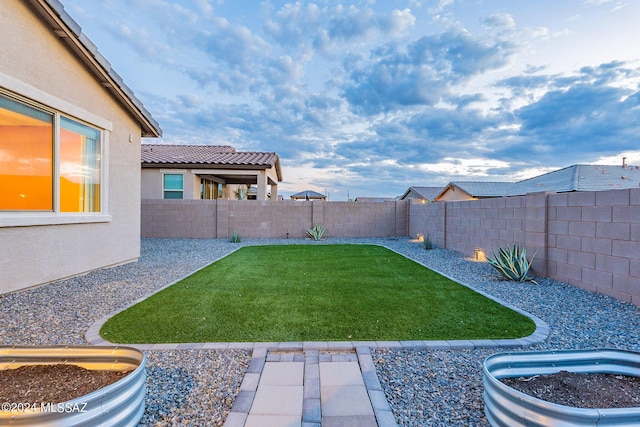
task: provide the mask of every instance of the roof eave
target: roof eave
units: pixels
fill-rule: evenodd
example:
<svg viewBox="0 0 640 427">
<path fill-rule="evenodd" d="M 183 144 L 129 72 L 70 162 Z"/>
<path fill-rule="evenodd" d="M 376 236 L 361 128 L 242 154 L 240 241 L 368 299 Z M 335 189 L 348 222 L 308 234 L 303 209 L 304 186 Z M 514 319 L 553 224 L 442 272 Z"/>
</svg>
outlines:
<svg viewBox="0 0 640 427">
<path fill-rule="evenodd" d="M 60 38 L 81 61 L 97 79 L 136 120 L 141 125 L 141 137 L 162 137 L 162 131 L 159 125 L 120 77 L 111 67 L 109 63 L 98 51 L 95 45 L 82 33 L 81 28 L 66 12 L 63 5 L 57 0 L 27 0 L 43 21 L 48 24 L 56 36 Z"/>
<path fill-rule="evenodd" d="M 254 165 L 246 164 L 245 165 L 239 164 L 211 163 L 191 163 L 183 162 L 185 163 L 175 162 L 141 162 L 141 167 L 146 168 L 182 168 L 205 169 L 215 169 L 219 168 L 245 170 L 262 170 L 269 169 L 274 165 L 268 164 L 252 164 Z"/>
</svg>

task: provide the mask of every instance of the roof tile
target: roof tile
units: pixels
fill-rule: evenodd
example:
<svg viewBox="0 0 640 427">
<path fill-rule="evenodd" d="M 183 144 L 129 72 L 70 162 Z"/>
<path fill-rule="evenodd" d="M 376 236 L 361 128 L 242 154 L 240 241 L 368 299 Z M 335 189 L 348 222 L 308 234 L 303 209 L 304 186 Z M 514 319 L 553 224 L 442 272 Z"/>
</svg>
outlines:
<svg viewBox="0 0 640 427">
<path fill-rule="evenodd" d="M 178 145 L 156 144 L 143 144 L 141 158 L 142 164 L 167 164 L 216 165 L 257 166 L 274 166 L 278 161 L 278 157 L 276 153 L 270 152 L 237 152 L 234 147 L 223 145 Z"/>
</svg>

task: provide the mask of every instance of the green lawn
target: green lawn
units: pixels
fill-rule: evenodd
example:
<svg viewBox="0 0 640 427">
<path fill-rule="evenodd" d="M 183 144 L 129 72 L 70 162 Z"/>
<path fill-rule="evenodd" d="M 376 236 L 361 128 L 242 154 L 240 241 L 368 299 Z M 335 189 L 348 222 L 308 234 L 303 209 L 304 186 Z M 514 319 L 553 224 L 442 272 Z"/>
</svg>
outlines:
<svg viewBox="0 0 640 427">
<path fill-rule="evenodd" d="M 100 334 L 110 342 L 131 343 L 312 341 L 381 340 L 435 340 L 517 338 L 531 334 L 536 327 L 531 320 L 388 249 L 372 245 L 283 245 L 244 247 L 113 317 L 101 329 Z"/>
</svg>

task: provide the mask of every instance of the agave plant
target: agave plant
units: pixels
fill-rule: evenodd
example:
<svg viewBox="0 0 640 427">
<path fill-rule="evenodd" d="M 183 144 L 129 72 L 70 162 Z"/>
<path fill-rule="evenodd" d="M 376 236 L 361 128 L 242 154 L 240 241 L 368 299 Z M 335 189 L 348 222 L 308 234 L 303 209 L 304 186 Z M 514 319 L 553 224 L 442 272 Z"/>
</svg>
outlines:
<svg viewBox="0 0 640 427">
<path fill-rule="evenodd" d="M 316 224 L 313 228 L 307 229 L 307 232 L 310 237 L 316 241 L 321 240 L 326 230 L 325 227 Z"/>
<path fill-rule="evenodd" d="M 241 238 L 240 234 L 236 231 L 233 231 L 231 235 L 230 240 L 233 243 L 239 243 L 241 242 Z"/>
<path fill-rule="evenodd" d="M 433 244 L 428 233 L 424 236 L 423 245 L 423 246 L 425 250 L 429 250 L 433 249 Z"/>
<path fill-rule="evenodd" d="M 513 248 L 500 248 L 497 255 L 494 253 L 492 258 L 487 259 L 488 263 L 494 267 L 498 271 L 509 280 L 521 282 L 526 281 L 530 281 L 537 284 L 533 278 L 529 273 L 530 266 L 537 252 L 534 255 L 529 263 L 526 257 L 526 249 L 514 244 Z"/>
</svg>

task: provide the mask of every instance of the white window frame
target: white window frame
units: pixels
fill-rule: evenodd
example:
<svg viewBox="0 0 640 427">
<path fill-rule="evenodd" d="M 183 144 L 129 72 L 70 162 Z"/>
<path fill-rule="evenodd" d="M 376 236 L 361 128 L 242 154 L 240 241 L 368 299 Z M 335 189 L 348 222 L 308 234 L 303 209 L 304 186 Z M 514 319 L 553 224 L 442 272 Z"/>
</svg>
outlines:
<svg viewBox="0 0 640 427">
<path fill-rule="evenodd" d="M 185 172 L 177 170 L 175 171 L 162 171 L 162 179 L 161 183 L 162 187 L 162 200 L 183 200 L 185 197 Z M 182 175 L 182 190 L 169 189 L 165 189 L 165 175 Z M 171 191 L 175 192 L 182 191 L 182 198 L 178 199 L 165 198 L 165 191 Z"/>
<path fill-rule="evenodd" d="M 112 218 L 110 214 L 108 202 L 109 198 L 109 153 L 110 137 L 113 127 L 111 122 L 77 106 L 0 72 L 0 94 L 17 100 L 38 109 L 53 114 L 54 118 L 53 126 L 54 130 L 53 143 L 54 156 L 53 191 L 53 212 L 29 211 L 0 211 L 0 227 L 7 227 L 87 223 L 111 222 Z M 100 130 L 101 137 L 100 144 L 101 154 L 100 177 L 100 212 L 60 212 L 59 189 L 60 172 L 59 167 L 59 144 L 60 116 L 64 116 Z"/>
</svg>

